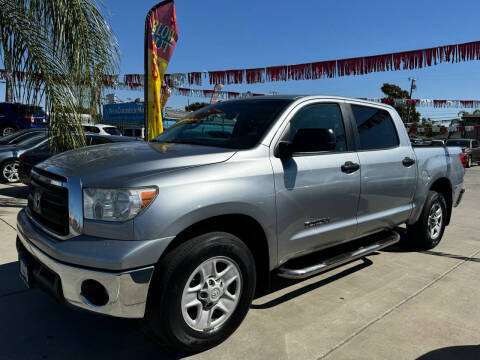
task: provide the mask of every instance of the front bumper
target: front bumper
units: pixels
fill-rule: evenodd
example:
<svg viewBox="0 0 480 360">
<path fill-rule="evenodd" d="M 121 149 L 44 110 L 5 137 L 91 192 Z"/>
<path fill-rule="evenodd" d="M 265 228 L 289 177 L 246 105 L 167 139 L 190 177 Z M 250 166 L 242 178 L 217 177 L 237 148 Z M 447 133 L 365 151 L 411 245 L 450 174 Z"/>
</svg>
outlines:
<svg viewBox="0 0 480 360">
<path fill-rule="evenodd" d="M 149 286 L 154 268 L 153 266 L 121 272 L 110 272 L 74 266 L 57 261 L 44 253 L 19 233 L 17 240 L 17 247 L 20 259 L 28 265 L 31 281 L 29 281 L 32 286 L 40 288 L 55 296 L 59 301 L 90 311 L 107 315 L 126 318 L 140 318 L 144 317 Z M 85 294 L 85 281 L 93 281 L 102 285 L 108 296 L 106 304 L 102 305 L 95 305 L 89 299 L 91 294 Z"/>
</svg>

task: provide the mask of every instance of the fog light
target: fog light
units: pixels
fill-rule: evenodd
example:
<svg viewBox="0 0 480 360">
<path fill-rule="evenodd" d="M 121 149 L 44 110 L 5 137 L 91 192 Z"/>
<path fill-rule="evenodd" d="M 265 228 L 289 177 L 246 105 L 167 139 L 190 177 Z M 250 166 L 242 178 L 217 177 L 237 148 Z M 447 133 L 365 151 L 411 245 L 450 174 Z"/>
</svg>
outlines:
<svg viewBox="0 0 480 360">
<path fill-rule="evenodd" d="M 91 304 L 95 306 L 102 306 L 107 304 L 109 300 L 109 296 L 107 291 L 103 285 L 97 281 L 92 279 L 82 281 L 81 290 L 81 295 Z"/>
</svg>

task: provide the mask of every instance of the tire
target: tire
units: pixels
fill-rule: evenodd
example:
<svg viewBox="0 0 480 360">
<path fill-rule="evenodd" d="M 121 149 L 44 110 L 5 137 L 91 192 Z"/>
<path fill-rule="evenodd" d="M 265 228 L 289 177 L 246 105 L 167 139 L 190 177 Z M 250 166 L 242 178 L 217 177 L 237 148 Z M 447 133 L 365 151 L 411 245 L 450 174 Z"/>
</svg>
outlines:
<svg viewBox="0 0 480 360">
<path fill-rule="evenodd" d="M 445 228 L 445 223 L 447 215 L 447 208 L 445 199 L 442 194 L 434 191 L 429 191 L 425 204 L 420 217 L 415 224 L 407 225 L 407 234 L 408 244 L 414 248 L 423 250 L 432 249 L 438 245 L 443 235 Z"/>
<path fill-rule="evenodd" d="M 197 353 L 213 347 L 220 343 L 233 333 L 241 323 L 249 310 L 255 292 L 256 280 L 256 272 L 254 259 L 247 246 L 237 237 L 231 234 L 222 232 L 212 232 L 193 238 L 172 251 L 157 265 L 150 287 L 147 304 L 146 321 L 153 333 L 167 348 L 183 354 Z M 218 275 L 226 274 L 212 278 L 214 262 Z M 202 276 L 202 268 L 205 274 L 209 271 L 210 275 Z M 229 265 L 231 270 L 226 271 Z M 193 289 L 189 294 L 188 289 Z"/>
<path fill-rule="evenodd" d="M 8 160 L 1 165 L 1 180 L 4 182 L 11 183 L 15 183 L 19 181 L 19 162 L 15 160 Z"/>
<path fill-rule="evenodd" d="M 2 136 L 6 136 L 15 133 L 18 129 L 13 125 L 6 125 L 1 128 L 1 134 Z"/>
<path fill-rule="evenodd" d="M 470 155 L 467 157 L 466 168 L 470 168 L 472 165 L 472 158 Z"/>
</svg>

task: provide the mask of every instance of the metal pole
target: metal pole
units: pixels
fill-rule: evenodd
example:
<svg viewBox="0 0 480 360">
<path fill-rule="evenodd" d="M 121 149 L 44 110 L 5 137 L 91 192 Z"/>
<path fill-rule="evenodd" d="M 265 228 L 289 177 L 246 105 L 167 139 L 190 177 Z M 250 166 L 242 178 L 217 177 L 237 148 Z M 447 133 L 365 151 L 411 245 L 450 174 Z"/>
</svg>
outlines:
<svg viewBox="0 0 480 360">
<path fill-rule="evenodd" d="M 413 90 L 415 87 L 415 83 L 416 79 L 412 77 L 409 77 L 409 81 L 411 81 L 410 93 L 409 94 L 409 99 L 411 99 Z M 410 107 L 407 102 L 407 123 L 409 123 L 410 115 Z"/>
</svg>

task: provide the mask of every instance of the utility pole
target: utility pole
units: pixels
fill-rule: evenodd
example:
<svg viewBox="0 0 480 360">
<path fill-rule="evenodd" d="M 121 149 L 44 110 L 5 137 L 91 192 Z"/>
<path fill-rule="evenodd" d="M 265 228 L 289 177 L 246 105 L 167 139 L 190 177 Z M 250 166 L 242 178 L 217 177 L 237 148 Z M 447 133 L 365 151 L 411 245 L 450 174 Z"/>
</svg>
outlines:
<svg viewBox="0 0 480 360">
<path fill-rule="evenodd" d="M 416 79 L 412 77 L 408 77 L 410 78 L 408 79 L 411 83 L 410 91 L 409 95 L 409 99 L 413 98 L 412 97 L 412 93 L 415 88 L 416 90 L 416 83 L 415 85 Z M 407 123 L 409 123 L 410 115 L 410 107 L 407 102 Z"/>
<path fill-rule="evenodd" d="M 410 99 L 411 99 L 413 90 L 416 89 L 416 83 L 415 85 L 416 79 L 412 77 L 409 77 L 409 81 L 411 81 L 410 95 Z"/>
</svg>

